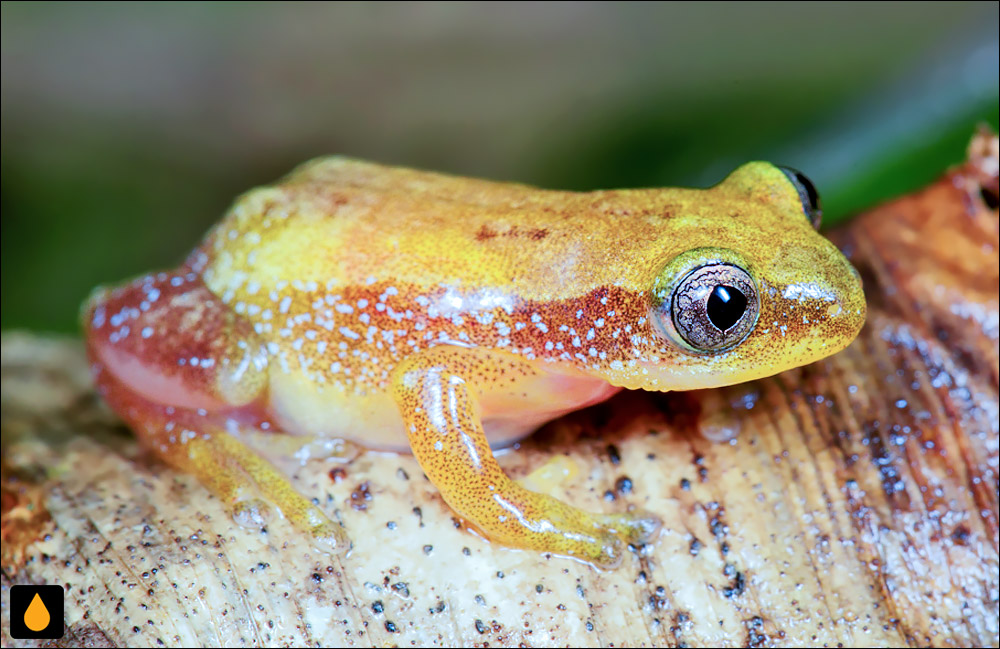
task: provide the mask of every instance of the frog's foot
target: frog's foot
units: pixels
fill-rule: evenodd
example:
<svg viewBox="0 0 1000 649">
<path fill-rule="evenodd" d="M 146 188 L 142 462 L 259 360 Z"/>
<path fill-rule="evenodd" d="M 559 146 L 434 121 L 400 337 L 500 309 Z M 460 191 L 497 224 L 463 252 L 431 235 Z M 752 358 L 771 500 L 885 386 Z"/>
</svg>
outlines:
<svg viewBox="0 0 1000 649">
<path fill-rule="evenodd" d="M 478 402 L 470 388 L 470 381 L 485 382 L 510 379 L 510 368 L 504 377 L 478 350 L 444 346 L 438 346 L 408 359 L 397 368 L 393 378 L 393 390 L 408 430 L 412 449 L 423 470 L 452 508 L 492 540 L 506 545 L 573 557 L 603 568 L 613 568 L 620 564 L 629 544 L 640 544 L 650 539 L 659 528 L 659 520 L 647 515 L 621 514 L 611 516 L 585 512 L 550 496 L 529 490 L 506 476 L 495 460 L 483 430 Z"/>
<path fill-rule="evenodd" d="M 657 534 L 662 524 L 658 518 L 652 515 L 632 513 L 606 515 L 586 512 L 546 495 L 522 489 L 515 482 L 509 481 L 503 488 L 492 491 L 493 500 L 514 516 L 497 515 L 495 521 L 491 519 L 492 531 L 487 533 L 492 538 L 509 545 L 529 548 L 580 559 L 600 568 L 613 569 L 620 564 L 629 546 L 643 545 Z M 478 519 L 473 519 L 481 528 L 482 524 Z"/>
<path fill-rule="evenodd" d="M 316 546 L 325 551 L 345 552 L 350 545 L 340 526 L 329 519 L 322 510 L 297 492 L 284 475 L 271 464 L 231 435 L 220 429 L 188 441 L 186 452 L 190 466 L 181 466 L 196 475 L 230 507 L 235 520 L 244 526 L 265 525 L 270 516 L 270 505 L 274 505 L 293 525 L 308 534 Z"/>
<path fill-rule="evenodd" d="M 309 535 L 314 546 L 326 552 L 345 552 L 350 545 L 340 525 L 329 519 L 322 510 L 300 494 L 278 469 L 216 423 L 212 415 L 153 403 L 130 391 L 114 378 L 103 372 L 97 376 L 102 395 L 157 456 L 181 470 L 193 475 L 226 505 L 237 523 L 245 527 L 265 527 L 276 509 L 297 528 Z"/>
</svg>

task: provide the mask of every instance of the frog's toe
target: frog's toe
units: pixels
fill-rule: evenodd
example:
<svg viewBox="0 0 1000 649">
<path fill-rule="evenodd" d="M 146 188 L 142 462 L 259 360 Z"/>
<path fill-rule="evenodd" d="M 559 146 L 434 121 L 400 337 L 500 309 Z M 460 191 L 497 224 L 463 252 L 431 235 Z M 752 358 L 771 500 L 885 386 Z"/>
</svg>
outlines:
<svg viewBox="0 0 1000 649">
<path fill-rule="evenodd" d="M 250 498 L 232 503 L 231 511 L 232 515 L 235 522 L 242 527 L 252 529 L 258 529 L 266 526 L 273 516 L 273 509 L 265 500 L 258 498 Z"/>
<path fill-rule="evenodd" d="M 327 554 L 345 555 L 353 548 L 352 544 L 340 526 L 333 522 L 328 520 L 313 527 L 309 532 L 312 544 L 315 548 Z"/>
<path fill-rule="evenodd" d="M 607 527 L 599 533 L 592 536 L 590 541 L 579 545 L 569 552 L 568 555 L 587 562 L 600 569 L 613 570 L 621 564 L 627 550 L 626 544 L 618 534 Z"/>
<path fill-rule="evenodd" d="M 643 545 L 653 540 L 662 528 L 662 522 L 660 518 L 648 512 L 637 510 L 629 513 L 609 515 L 605 517 L 604 522 L 615 531 L 627 543 L 631 545 Z"/>
</svg>

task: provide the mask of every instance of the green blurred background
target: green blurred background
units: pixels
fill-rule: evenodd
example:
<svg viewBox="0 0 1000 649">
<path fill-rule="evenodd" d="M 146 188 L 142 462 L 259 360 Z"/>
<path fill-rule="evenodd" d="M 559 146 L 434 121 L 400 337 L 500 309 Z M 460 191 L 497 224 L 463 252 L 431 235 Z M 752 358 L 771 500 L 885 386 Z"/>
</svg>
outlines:
<svg viewBox="0 0 1000 649">
<path fill-rule="evenodd" d="M 77 308 L 92 286 L 179 262 L 239 192 L 275 179 L 311 156 L 335 153 L 456 173 L 573 189 L 660 185 L 709 186 L 746 159 L 766 159 L 800 168 L 819 185 L 829 217 L 837 221 L 877 201 L 921 185 L 961 157 L 977 122 L 998 123 L 998 3 L 532 4 L 118 4 L 4 4 L 1 9 L 2 91 L 2 326 L 75 332 Z"/>
</svg>

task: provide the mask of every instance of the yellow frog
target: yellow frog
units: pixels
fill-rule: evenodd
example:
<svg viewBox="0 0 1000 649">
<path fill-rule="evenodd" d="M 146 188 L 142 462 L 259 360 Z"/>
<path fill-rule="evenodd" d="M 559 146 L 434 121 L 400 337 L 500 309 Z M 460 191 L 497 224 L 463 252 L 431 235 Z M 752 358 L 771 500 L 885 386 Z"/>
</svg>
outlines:
<svg viewBox="0 0 1000 649">
<path fill-rule="evenodd" d="M 322 509 L 297 493 L 284 476 L 239 439 L 251 430 L 354 440 L 370 448 L 411 451 L 450 507 L 490 538 L 502 544 L 575 557 L 603 568 L 619 564 L 626 544 L 647 542 L 661 523 L 648 513 L 593 514 L 523 487 L 503 474 L 490 448 L 510 444 L 563 413 L 602 401 L 622 388 L 668 391 L 722 386 L 770 375 L 831 355 L 852 342 L 865 318 L 865 303 L 859 276 L 838 250 L 815 231 L 820 211 L 814 186 L 799 172 L 761 162 L 747 163 L 713 189 L 648 189 L 572 193 L 448 176 L 333 157 L 308 162 L 277 185 L 245 194 L 178 270 L 147 275 L 115 289 L 98 289 L 83 308 L 89 352 L 100 392 L 152 450 L 173 465 L 196 475 L 242 519 L 255 519 L 272 504 L 301 529 L 331 547 L 346 548 L 350 542 Z"/>
</svg>

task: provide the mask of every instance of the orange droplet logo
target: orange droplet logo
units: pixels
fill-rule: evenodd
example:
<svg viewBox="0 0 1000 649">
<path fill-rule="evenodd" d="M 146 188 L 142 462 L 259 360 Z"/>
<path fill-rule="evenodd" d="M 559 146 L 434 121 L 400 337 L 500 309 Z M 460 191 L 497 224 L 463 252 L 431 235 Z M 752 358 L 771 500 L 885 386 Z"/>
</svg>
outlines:
<svg viewBox="0 0 1000 649">
<path fill-rule="evenodd" d="M 38 593 L 35 593 L 33 598 L 26 610 L 24 616 L 24 622 L 28 629 L 39 633 L 49 625 L 51 618 L 49 613 Z"/>
</svg>

